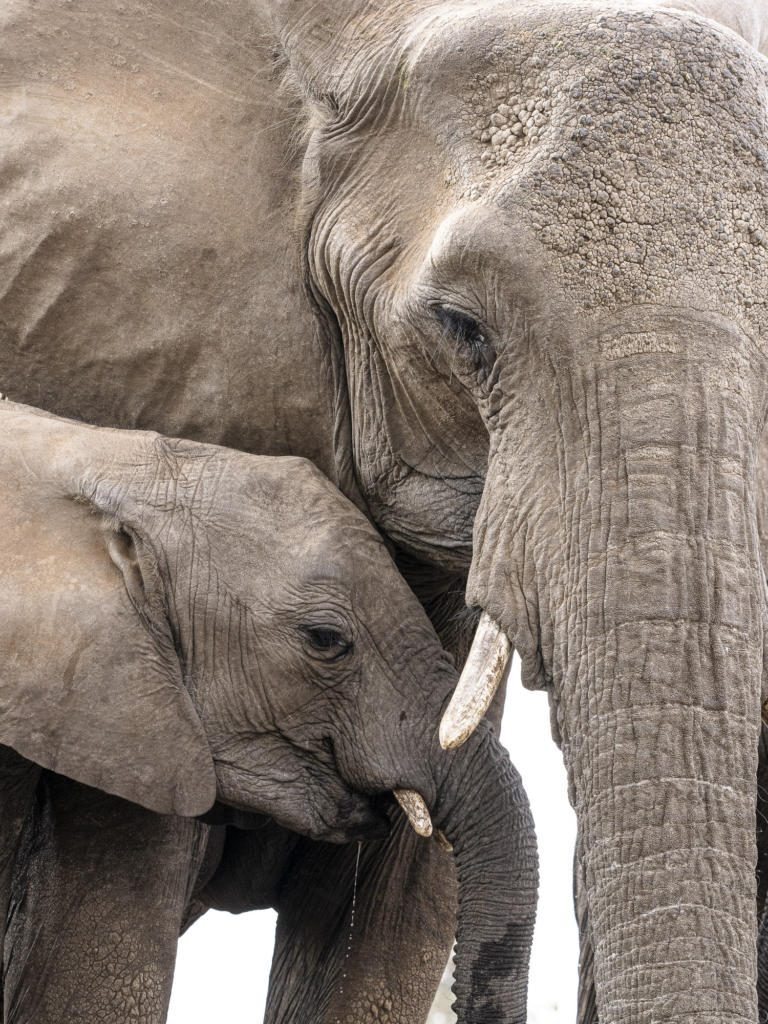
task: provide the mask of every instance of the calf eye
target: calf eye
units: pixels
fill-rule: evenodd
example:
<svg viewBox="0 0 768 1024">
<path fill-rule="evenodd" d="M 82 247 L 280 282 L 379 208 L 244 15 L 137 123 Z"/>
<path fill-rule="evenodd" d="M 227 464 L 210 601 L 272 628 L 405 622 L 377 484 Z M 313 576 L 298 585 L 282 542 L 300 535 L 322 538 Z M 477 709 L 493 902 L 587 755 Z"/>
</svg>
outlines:
<svg viewBox="0 0 768 1024">
<path fill-rule="evenodd" d="M 353 646 L 352 642 L 344 638 L 335 627 L 325 626 L 306 626 L 302 631 L 309 644 L 315 651 L 324 656 L 327 660 L 334 661 L 340 660 L 352 651 Z"/>
<path fill-rule="evenodd" d="M 494 360 L 494 354 L 478 322 L 469 315 L 446 306 L 437 306 L 436 315 L 442 326 L 444 334 L 452 338 L 455 346 L 455 353 L 449 355 L 453 369 L 460 373 L 479 374 L 482 381 L 486 379 Z"/>
</svg>

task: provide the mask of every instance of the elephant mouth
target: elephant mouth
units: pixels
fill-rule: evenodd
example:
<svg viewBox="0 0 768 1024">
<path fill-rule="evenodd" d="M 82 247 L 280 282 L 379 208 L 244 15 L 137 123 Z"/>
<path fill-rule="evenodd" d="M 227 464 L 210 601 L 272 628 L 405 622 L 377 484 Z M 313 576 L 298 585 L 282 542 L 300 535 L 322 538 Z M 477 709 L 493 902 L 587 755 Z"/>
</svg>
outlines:
<svg viewBox="0 0 768 1024">
<path fill-rule="evenodd" d="M 264 749 L 249 767 L 221 757 L 214 758 L 219 802 L 239 811 L 268 816 L 284 827 L 313 839 L 336 843 L 387 839 L 391 829 L 389 820 L 376 799 L 352 787 L 328 764 L 272 737 L 262 737 Z"/>
</svg>

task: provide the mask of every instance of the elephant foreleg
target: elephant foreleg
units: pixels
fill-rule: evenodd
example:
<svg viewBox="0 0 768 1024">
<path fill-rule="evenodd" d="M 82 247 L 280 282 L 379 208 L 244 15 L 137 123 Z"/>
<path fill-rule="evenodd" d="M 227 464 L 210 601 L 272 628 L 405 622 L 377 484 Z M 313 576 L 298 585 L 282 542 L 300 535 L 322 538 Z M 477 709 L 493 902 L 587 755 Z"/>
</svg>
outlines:
<svg viewBox="0 0 768 1024">
<path fill-rule="evenodd" d="M 577 1024 L 598 1024 L 598 1019 L 593 968 L 594 958 L 589 926 L 588 906 L 585 887 L 583 883 L 581 862 L 577 843 L 574 859 L 573 884 L 575 909 L 580 943 Z"/>
<path fill-rule="evenodd" d="M 136 1019 L 137 1024 L 160 1024 L 165 1020 L 172 982 L 178 935 L 191 888 L 197 878 L 208 837 L 208 826 L 191 819 L 161 815 L 45 771 L 38 786 L 34 808 L 25 825 L 13 877 L 5 947 L 5 1024 L 60 1024 L 70 1022 L 117 1024 Z"/>
<path fill-rule="evenodd" d="M 764 1021 L 768 1012 L 768 921 L 766 917 L 768 911 L 764 911 L 759 924 L 757 944 L 757 988 L 759 1020 Z"/>
<path fill-rule="evenodd" d="M 768 1012 L 768 920 L 766 908 L 768 904 L 768 729 L 763 724 L 758 747 L 758 766 L 756 824 L 757 846 L 757 909 L 758 931 L 758 978 L 757 989 L 760 1020 L 765 1019 Z"/>
<path fill-rule="evenodd" d="M 377 1024 L 410 1024 L 426 1020 L 451 948 L 455 931 L 456 887 L 452 856 L 441 851 L 433 841 L 417 837 L 399 810 L 391 811 L 396 824 L 388 841 L 361 845 L 353 927 L 352 908 L 358 845 L 339 846 L 302 840 L 294 854 L 290 872 L 277 905 L 279 913 L 265 1024 Z"/>
<path fill-rule="evenodd" d="M 34 802 L 35 790 L 42 770 L 38 766 L 22 757 L 9 747 L 0 744 L 0 1000 L 3 992 L 2 973 L 2 950 L 4 942 L 5 926 L 10 899 L 12 878 L 23 826 Z"/>
</svg>

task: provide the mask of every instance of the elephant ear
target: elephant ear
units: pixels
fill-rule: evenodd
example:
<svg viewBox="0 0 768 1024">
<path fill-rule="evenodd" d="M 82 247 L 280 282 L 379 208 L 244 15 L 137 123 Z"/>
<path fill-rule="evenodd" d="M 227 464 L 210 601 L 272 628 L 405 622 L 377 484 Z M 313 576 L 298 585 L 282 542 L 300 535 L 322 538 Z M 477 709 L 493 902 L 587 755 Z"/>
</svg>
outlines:
<svg viewBox="0 0 768 1024">
<path fill-rule="evenodd" d="M 88 505 L 68 498 L 15 493 L 12 481 L 0 498 L 3 523 L 0 532 L 0 741 L 41 766 L 159 812 L 191 816 L 206 812 L 215 800 L 216 781 L 212 758 L 202 726 L 184 684 L 167 622 L 154 615 L 144 592 L 142 572 L 131 537 L 110 531 Z"/>
</svg>

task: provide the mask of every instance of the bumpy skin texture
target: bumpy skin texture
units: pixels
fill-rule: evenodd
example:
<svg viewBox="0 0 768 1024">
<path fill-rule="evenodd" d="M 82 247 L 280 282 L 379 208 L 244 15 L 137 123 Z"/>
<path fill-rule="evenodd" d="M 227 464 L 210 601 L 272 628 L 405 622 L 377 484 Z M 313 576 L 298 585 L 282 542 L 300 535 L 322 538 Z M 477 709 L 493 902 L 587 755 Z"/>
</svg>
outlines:
<svg viewBox="0 0 768 1024">
<path fill-rule="evenodd" d="M 159 815 L 46 771 L 39 786 L 34 807 L 24 826 L 16 868 L 5 942 L 4 1018 L 7 1022 L 85 1020 L 116 1024 L 129 1020 L 150 1024 L 165 1018 L 173 973 L 176 941 L 193 880 L 198 874 L 208 838 L 208 827 L 192 819 Z M 102 882 L 92 885 L 97 872 Z"/>
<path fill-rule="evenodd" d="M 5 944 L 4 1005 L 8 1020 L 164 1020 L 178 934 L 207 906 L 281 905 L 282 891 L 300 865 L 296 833 L 332 844 L 369 840 L 366 862 L 386 875 L 377 892 L 378 907 L 400 903 L 398 849 L 410 850 L 409 863 L 436 858 L 399 834 L 382 852 L 375 845 L 392 830 L 379 796 L 398 788 L 418 791 L 454 845 L 459 872 L 459 981 L 466 1020 L 477 1021 L 480 1002 L 506 1017 L 523 1018 L 537 882 L 533 827 L 520 780 L 486 724 L 460 752 L 442 752 L 434 728 L 458 678 L 420 604 L 402 579 L 381 538 L 361 513 L 307 460 L 267 458 L 152 434 L 87 426 L 4 401 L 0 405 L 2 613 L 0 618 L 1 762 L 0 898 L 11 907 Z M 428 954 L 418 988 L 407 987 L 400 1002 L 415 1005 L 431 997 L 443 964 L 429 944 L 444 941 L 445 915 L 434 908 L 435 928 L 422 937 L 418 912 L 406 930 L 393 929 L 391 970 L 404 940 Z M 499 971 L 484 977 L 487 954 L 509 932 L 517 941 Z M 373 982 L 381 980 L 380 945 L 360 953 Z M 343 943 L 332 949 L 330 983 L 337 984 Z M 254 830 L 250 836 L 226 839 L 227 822 Z M 313 927 L 305 900 L 297 931 Z M 323 861 L 331 885 L 334 878 L 335 853 Z M 516 871 L 498 878 L 498 865 Z"/>
<path fill-rule="evenodd" d="M 212 30 L 205 7 L 187 4 L 183 46 L 166 8 L 34 7 L 47 32 L 34 35 L 30 7 L 7 11 L 4 59 L 12 108 L 5 153 L 9 198 L 1 371 L 11 394 L 104 422 L 145 425 L 315 458 L 359 501 L 414 567 L 433 566 L 444 597 L 471 568 L 469 601 L 495 615 L 521 652 L 525 682 L 548 689 L 580 824 L 579 853 L 599 1015 L 611 1021 L 755 1019 L 754 822 L 765 594 L 757 539 L 755 470 L 765 411 L 766 69 L 750 43 L 694 13 L 635 3 L 440 3 L 287 0 L 224 8 Z M 702 5 L 763 46 L 751 5 Z"/>
</svg>

